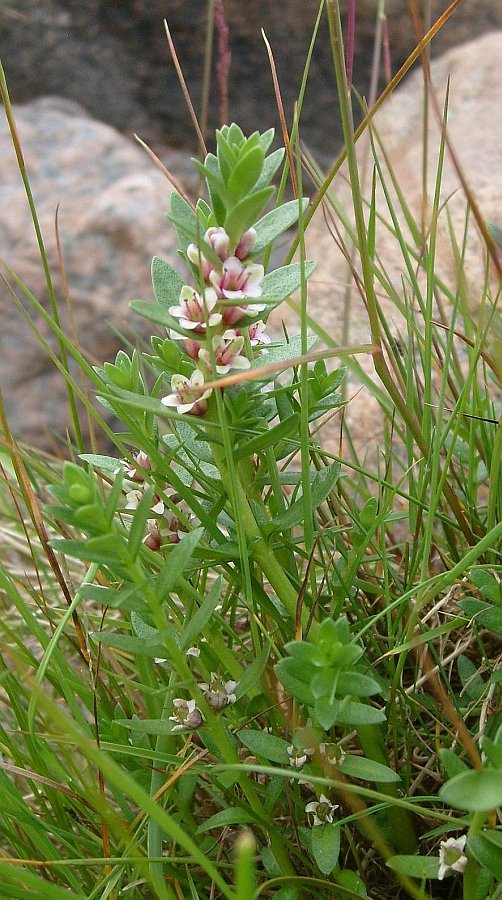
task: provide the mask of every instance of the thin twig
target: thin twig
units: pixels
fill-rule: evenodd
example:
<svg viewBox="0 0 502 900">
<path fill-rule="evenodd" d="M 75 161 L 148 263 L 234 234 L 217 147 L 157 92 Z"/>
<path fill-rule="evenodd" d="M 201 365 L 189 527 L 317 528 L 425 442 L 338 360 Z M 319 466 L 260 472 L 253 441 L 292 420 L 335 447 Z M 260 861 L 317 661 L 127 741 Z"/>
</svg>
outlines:
<svg viewBox="0 0 502 900">
<path fill-rule="evenodd" d="M 265 43 L 270 64 L 275 96 L 281 128 L 282 137 L 288 161 L 291 181 L 295 197 L 298 198 L 298 188 L 294 162 L 285 115 L 275 62 L 271 46 L 267 38 L 264 30 L 262 28 L 262 36 Z"/>
<path fill-rule="evenodd" d="M 207 149 L 205 143 L 189 93 L 180 63 L 176 51 L 166 19 L 164 19 L 164 25 L 171 55 L 188 109 L 198 138 L 203 158 L 207 157 Z"/>
</svg>

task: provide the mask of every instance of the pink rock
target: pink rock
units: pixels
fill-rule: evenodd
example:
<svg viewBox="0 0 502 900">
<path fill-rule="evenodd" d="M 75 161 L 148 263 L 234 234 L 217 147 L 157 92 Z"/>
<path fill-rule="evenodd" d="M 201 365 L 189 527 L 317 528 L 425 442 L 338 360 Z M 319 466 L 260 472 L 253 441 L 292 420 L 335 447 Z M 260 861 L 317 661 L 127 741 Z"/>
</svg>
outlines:
<svg viewBox="0 0 502 900">
<path fill-rule="evenodd" d="M 502 106 L 502 83 L 500 79 L 500 60 L 502 56 L 502 32 L 495 32 L 449 51 L 432 65 L 432 79 L 442 108 L 448 77 L 451 82 L 447 133 L 484 219 L 502 229 L 502 120 L 498 113 Z M 422 199 L 423 75 L 419 69 L 393 96 L 375 118 L 375 128 L 387 152 L 406 201 L 416 219 L 420 221 Z M 312 318 L 324 328 L 338 344 L 342 344 L 344 293 L 348 282 L 353 283 L 344 259 L 333 238 L 334 226 L 343 229 L 340 219 L 334 216 L 329 229 L 321 212 L 314 217 L 307 234 L 307 255 L 320 261 L 310 282 L 309 307 Z M 460 247 L 462 241 L 467 205 L 455 167 L 447 154 L 445 160 L 441 192 L 442 209 L 438 225 L 436 271 L 454 293 L 459 281 L 449 235 L 448 214 Z M 378 406 L 368 389 L 364 388 L 349 404 L 347 416 L 353 438 L 362 450 L 373 441 L 382 444 L 382 420 Z M 466 298 L 473 317 L 478 315 L 484 280 L 484 248 L 475 224 L 471 219 L 465 256 Z M 397 241 L 382 222 L 378 220 L 376 242 L 377 266 L 383 268 L 401 297 L 403 278 L 409 300 L 413 293 Z M 363 298 L 353 284 L 350 297 L 350 344 L 360 344 L 370 341 L 369 323 Z M 429 222 L 437 168 L 440 128 L 431 111 L 430 122 L 427 193 Z M 347 181 L 347 170 L 344 166 L 334 182 L 333 193 L 340 208 L 353 222 L 351 193 Z M 386 320 L 396 339 L 402 333 L 403 319 L 378 282 L 376 288 Z M 389 222 L 389 213 L 382 189 L 377 189 L 377 211 Z M 295 313 L 282 307 L 278 316 L 284 318 L 291 332 L 295 329 Z M 367 373 L 373 377 L 372 357 L 358 358 Z M 371 159 L 364 191 L 366 199 L 370 199 Z M 331 428 L 327 435 L 334 450 L 338 439 Z M 358 390 L 361 382 L 354 380 L 350 385 L 349 397 Z M 411 239 L 401 211 L 398 216 L 407 237 Z M 364 152 L 363 138 L 357 147 L 360 163 Z M 497 287 L 497 279 L 492 277 L 492 299 Z M 393 202 L 397 204 L 396 191 L 390 190 Z M 422 272 L 418 277 L 423 287 L 424 277 Z M 496 334 L 491 333 L 495 346 Z"/>
</svg>

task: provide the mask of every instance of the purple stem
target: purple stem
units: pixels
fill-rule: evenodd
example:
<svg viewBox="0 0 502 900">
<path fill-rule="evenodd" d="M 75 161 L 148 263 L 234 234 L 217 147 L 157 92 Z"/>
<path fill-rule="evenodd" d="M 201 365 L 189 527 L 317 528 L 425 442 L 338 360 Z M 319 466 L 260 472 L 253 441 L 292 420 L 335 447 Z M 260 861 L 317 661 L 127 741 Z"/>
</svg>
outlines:
<svg viewBox="0 0 502 900">
<path fill-rule="evenodd" d="M 217 46 L 217 61 L 216 70 L 220 107 L 219 117 L 221 126 L 226 123 L 228 115 L 228 78 L 231 59 L 231 53 L 229 43 L 229 29 L 226 22 L 224 9 L 223 0 L 215 0 L 214 13 L 214 23 L 218 39 Z"/>
<path fill-rule="evenodd" d="M 385 15 L 382 20 L 382 35 L 383 41 L 384 63 L 384 70 L 387 83 L 391 82 L 392 75 L 389 37 L 388 22 Z"/>
</svg>

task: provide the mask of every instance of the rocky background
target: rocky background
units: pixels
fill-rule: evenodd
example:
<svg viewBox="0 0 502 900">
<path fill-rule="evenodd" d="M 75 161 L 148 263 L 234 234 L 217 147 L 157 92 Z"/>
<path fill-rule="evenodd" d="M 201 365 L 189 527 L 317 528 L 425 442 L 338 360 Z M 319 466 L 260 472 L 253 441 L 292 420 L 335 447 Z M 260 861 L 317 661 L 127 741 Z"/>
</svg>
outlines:
<svg viewBox="0 0 502 900">
<path fill-rule="evenodd" d="M 0 48 L 14 102 L 24 102 L 41 95 L 54 94 L 79 102 L 91 115 L 127 134 L 140 133 L 145 140 L 173 147 L 195 147 L 194 134 L 168 50 L 162 19 L 167 18 L 196 110 L 200 103 L 208 6 L 206 0 L 14 0 L 0 1 Z M 229 114 L 246 131 L 278 123 L 267 55 L 260 31 L 263 27 L 273 49 L 285 105 L 289 117 L 298 94 L 306 55 L 320 0 L 224 0 L 232 53 Z M 334 155 L 341 140 L 331 51 L 325 19 L 317 39 L 302 118 L 302 135 L 308 145 L 326 158 Z M 502 0 L 464 0 L 435 40 L 432 51 L 437 56 L 449 48 L 502 25 Z M 362 95 L 368 94 L 378 0 L 357 0 L 354 84 Z M 385 0 L 393 75 L 416 44 L 407 0 Z M 448 0 L 429 0 L 433 22 L 448 6 Z M 209 131 L 217 124 L 217 102 L 213 103 Z M 341 9 L 345 13 L 348 0 L 342 0 Z M 213 73 L 212 98 L 216 97 Z"/>
<path fill-rule="evenodd" d="M 65 313 L 64 290 L 57 259 L 54 218 L 58 202 L 63 251 L 79 343 L 91 359 L 99 363 L 113 357 L 121 343 L 115 332 L 126 332 L 133 340 L 147 336 L 148 325 L 128 315 L 128 302 L 136 297 L 151 298 L 150 263 L 153 254 L 178 264 L 173 231 L 165 219 L 171 187 L 130 136 L 135 130 L 157 148 L 171 171 L 191 188 L 188 158 L 196 144 L 168 53 L 161 19 L 167 15 L 195 103 L 200 93 L 207 4 L 201 0 L 138 0 L 73 2 L 69 0 L 5 0 L 0 4 L 1 50 L 26 161 L 47 247 L 62 317 Z M 478 1 L 464 0 L 435 43 L 434 55 L 453 45 L 432 68 L 440 89 L 453 73 L 450 117 L 456 145 L 469 180 L 480 196 L 486 217 L 502 228 L 502 142 L 500 69 L 502 30 L 457 48 L 469 36 L 502 25 L 502 2 L 486 0 L 480 17 Z M 273 46 L 283 93 L 289 107 L 296 95 L 318 0 L 249 0 L 244 18 L 242 2 L 225 0 L 232 50 L 230 113 L 247 131 L 278 124 L 268 66 L 259 31 L 263 25 Z M 40 447 L 58 448 L 55 435 L 64 435 L 69 420 L 63 381 L 18 309 L 11 289 L 0 281 L 0 383 L 13 433 Z M 4 116 L 0 116 L 0 254 L 46 307 L 48 299 L 27 205 Z M 411 203 L 420 197 L 422 77 L 418 67 L 376 120 Z M 334 82 L 324 23 L 314 55 L 310 88 L 305 106 L 304 137 L 322 156 L 333 158 L 339 142 Z M 311 224 L 309 253 L 321 261 L 310 291 L 311 312 L 335 335 L 340 329 L 345 270 L 341 266 L 321 215 Z M 355 83 L 362 92 L 367 90 L 377 0 L 358 0 Z M 405 0 L 386 0 L 393 71 L 415 45 Z M 349 412 L 364 439 L 379 431 L 363 391 Z M 367 340 L 366 310 L 355 298 L 352 319 L 352 341 Z M 453 194 L 460 223 L 465 205 L 450 166 L 446 171 L 445 190 Z M 341 174 L 335 189 L 350 209 L 350 197 Z M 434 16 L 446 8 L 447 2 L 432 3 Z M 447 241 L 440 248 L 445 266 L 449 265 Z M 37 318 L 37 324 L 50 342 L 50 332 Z M 393 249 L 379 246 L 377 251 L 392 255 Z M 472 295 L 481 289 L 473 280 Z"/>
</svg>

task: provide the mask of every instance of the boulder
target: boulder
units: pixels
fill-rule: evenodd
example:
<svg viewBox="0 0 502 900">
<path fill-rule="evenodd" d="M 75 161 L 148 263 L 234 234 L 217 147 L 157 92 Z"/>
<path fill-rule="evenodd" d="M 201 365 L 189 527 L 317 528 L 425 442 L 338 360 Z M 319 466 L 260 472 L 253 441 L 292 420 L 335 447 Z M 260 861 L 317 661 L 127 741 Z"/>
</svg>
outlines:
<svg viewBox="0 0 502 900">
<path fill-rule="evenodd" d="M 502 230 L 502 120 L 494 112 L 502 106 L 502 85 L 499 74 L 502 45 L 502 30 L 452 49 L 432 64 L 432 81 L 441 109 L 450 82 L 447 131 L 453 148 L 484 220 Z M 363 295 L 355 288 L 344 257 L 332 235 L 341 222 L 336 216 L 327 224 L 325 215 L 321 210 L 311 222 L 306 238 L 308 257 L 318 260 L 318 267 L 309 283 L 309 310 L 313 320 L 321 325 L 338 344 L 343 344 L 344 308 L 347 286 L 350 285 L 350 344 L 361 344 L 370 341 L 370 330 Z M 418 69 L 375 116 L 374 127 L 386 151 L 393 171 L 416 222 L 420 222 L 422 211 L 423 100 L 424 84 L 422 72 Z M 446 151 L 441 187 L 441 209 L 438 224 L 435 270 L 453 294 L 462 287 L 471 315 L 476 318 L 482 298 L 485 274 L 485 248 L 471 215 L 467 233 L 464 265 L 465 285 L 459 275 L 452 247 L 450 227 L 455 235 L 458 247 L 462 246 L 466 221 L 467 202 L 453 161 Z M 384 271 L 402 299 L 405 294 L 413 303 L 413 292 L 398 243 L 383 222 L 390 222 L 389 208 L 380 186 L 376 193 L 377 219 L 376 234 L 376 255 L 379 268 Z M 361 447 L 382 443 L 382 421 L 377 403 L 366 388 L 357 393 L 360 383 L 352 381 L 349 393 L 357 394 L 348 406 L 347 417 L 353 439 Z M 431 109 L 427 171 L 426 211 L 428 232 L 438 164 L 441 130 L 437 119 Z M 352 200 L 346 167 L 342 167 L 331 189 L 339 209 L 352 221 Z M 378 297 L 393 338 L 398 339 L 405 331 L 399 311 L 377 282 Z M 395 192 L 390 185 L 390 194 L 404 233 L 412 246 L 416 246 L 407 227 Z M 279 313 L 292 333 L 297 326 L 297 314 L 284 306 Z M 371 156 L 364 192 L 368 205 L 371 197 Z M 495 299 L 500 286 L 492 265 L 491 299 Z M 373 377 L 372 358 L 359 358 L 367 372 Z M 359 161 L 361 165 L 365 150 L 363 137 L 358 144 Z M 490 338 L 497 353 L 497 330 Z M 386 181 L 391 184 L 387 168 L 383 165 Z M 419 276 L 423 287 L 424 277 L 422 272 Z"/>
<path fill-rule="evenodd" d="M 46 97 L 15 108 L 15 116 L 55 285 L 61 317 L 66 329 L 70 329 L 56 251 L 55 212 L 59 204 L 59 228 L 73 314 L 80 344 L 96 363 L 112 358 L 121 343 L 113 331 L 137 333 L 142 321 L 128 313 L 128 302 L 136 297 L 152 298 L 150 267 L 153 254 L 175 262 L 176 256 L 175 237 L 164 216 L 172 187 L 141 149 L 112 128 L 89 117 L 81 107 L 68 100 Z M 0 334 L 0 376 L 5 405 L 13 431 L 39 447 L 51 444 L 50 432 L 64 435 L 69 420 L 63 381 L 17 308 L 12 294 L 5 284 L 0 282 L 0 308 L 3 325 Z M 45 307 L 49 308 L 48 295 L 29 210 L 4 116 L 0 121 L 0 255 Z M 35 315 L 36 324 L 54 348 L 55 342 L 48 327 Z M 166 163 L 175 171 L 181 168 L 177 154 L 171 154 Z"/>
<path fill-rule="evenodd" d="M 204 62 L 204 49 L 209 3 L 196 0 L 124 0 L 120 3 L 100 0 L 18 0 L 0 5 L 0 32 L 3 61 L 14 100 L 24 102 L 42 94 L 58 94 L 81 103 L 90 114 L 129 134 L 139 132 L 149 143 L 157 141 L 166 146 L 196 146 L 192 127 L 169 54 L 162 21 L 167 17 L 196 110 L 200 109 Z M 248 0 L 245 8 L 240 0 L 223 0 L 229 29 L 231 53 L 229 115 L 247 132 L 277 124 L 278 120 L 267 55 L 260 32 L 264 28 L 273 49 L 289 122 L 298 92 L 310 39 L 319 7 L 319 0 Z M 302 138 L 317 153 L 329 158 L 337 152 L 341 135 L 327 22 L 324 14 L 315 48 L 302 116 Z M 483 0 L 481 16 L 479 0 L 464 0 L 433 42 L 432 53 L 438 55 L 449 48 L 486 31 L 502 27 L 502 5 L 499 0 Z M 360 94 L 368 94 L 377 14 L 377 0 L 358 0 L 355 39 L 354 82 Z M 392 73 L 397 70 L 417 42 L 407 0 L 385 0 Z M 218 100 L 215 74 L 216 48 L 213 55 L 209 135 L 218 121 Z M 430 0 L 431 18 L 433 22 L 449 5 L 448 0 Z M 349 0 L 341 0 L 341 10 L 345 21 Z M 385 81 L 382 67 L 380 87 Z"/>
</svg>

